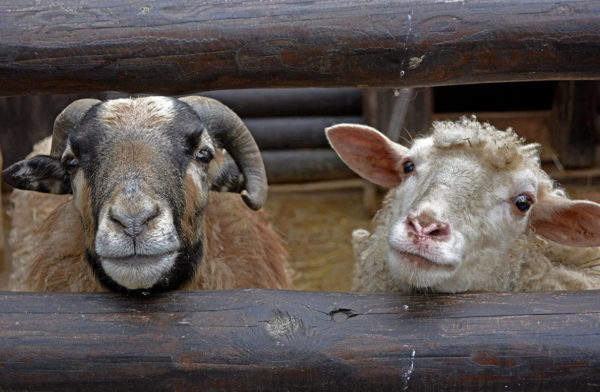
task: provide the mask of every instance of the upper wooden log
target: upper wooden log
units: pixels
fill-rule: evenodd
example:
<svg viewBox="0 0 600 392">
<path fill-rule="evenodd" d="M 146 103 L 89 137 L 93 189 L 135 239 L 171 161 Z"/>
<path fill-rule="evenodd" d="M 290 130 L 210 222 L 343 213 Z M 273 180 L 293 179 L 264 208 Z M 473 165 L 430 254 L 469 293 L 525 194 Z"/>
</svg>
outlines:
<svg viewBox="0 0 600 392">
<path fill-rule="evenodd" d="M 600 382 L 600 291 L 576 292 L 398 296 L 400 295 L 325 293 L 247 290 L 211 292 L 175 292 L 141 298 L 129 298 L 112 294 L 40 294 L 0 293 L 0 391 L 201 391 L 216 390 L 239 391 L 301 390 L 352 391 L 356 390 L 383 391 L 577 391 L 596 390 Z"/>
<path fill-rule="evenodd" d="M 200 2 L 111 0 L 84 2 L 77 0 L 5 0 L 0 5 L 0 95 L 79 91 L 119 90 L 129 92 L 176 94 L 209 89 L 299 86 L 423 86 L 491 82 L 558 79 L 600 79 L 600 1 L 512 0 L 353 0 L 298 1 L 292 0 L 223 2 L 214 0 Z"/>
</svg>

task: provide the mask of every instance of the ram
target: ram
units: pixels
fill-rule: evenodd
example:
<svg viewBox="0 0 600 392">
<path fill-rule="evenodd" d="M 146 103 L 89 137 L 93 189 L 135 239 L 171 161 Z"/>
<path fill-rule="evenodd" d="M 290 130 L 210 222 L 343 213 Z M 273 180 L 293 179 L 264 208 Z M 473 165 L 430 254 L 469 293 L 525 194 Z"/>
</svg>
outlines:
<svg viewBox="0 0 600 392">
<path fill-rule="evenodd" d="M 252 136 L 237 115 L 217 101 L 199 96 L 178 98 L 146 97 L 101 101 L 89 99 L 78 100 L 69 105 L 55 120 L 49 155 L 36 155 L 12 165 L 3 172 L 3 180 L 16 188 L 12 198 L 14 205 L 12 212 L 13 226 L 9 242 L 13 252 L 12 289 L 36 291 L 97 291 L 146 292 L 175 289 L 291 288 L 283 242 L 269 226 L 266 215 L 260 209 L 267 198 L 267 183 L 262 159 Z"/>
<path fill-rule="evenodd" d="M 416 139 L 410 148 L 394 143 L 373 128 L 349 124 L 336 125 L 326 130 L 330 143 L 347 165 L 364 178 L 390 189 L 376 218 L 373 234 L 361 229 L 353 232 L 353 245 L 356 258 L 354 288 L 359 291 L 427 291 L 444 292 L 489 291 L 576 290 L 600 288 L 600 249 L 593 247 L 600 246 L 600 205 L 590 201 L 568 199 L 563 190 L 557 188 L 549 176 L 540 168 L 539 144 L 525 144 L 510 128 L 502 132 L 487 124 L 479 123 L 476 119 L 464 117 L 456 122 L 434 122 L 430 136 Z"/>
</svg>

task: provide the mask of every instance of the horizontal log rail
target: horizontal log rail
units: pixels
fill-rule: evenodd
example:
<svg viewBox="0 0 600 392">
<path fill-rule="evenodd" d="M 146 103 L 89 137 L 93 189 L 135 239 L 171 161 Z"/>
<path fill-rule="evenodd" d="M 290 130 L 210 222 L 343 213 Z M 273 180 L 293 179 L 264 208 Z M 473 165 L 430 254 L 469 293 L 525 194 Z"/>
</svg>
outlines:
<svg viewBox="0 0 600 392">
<path fill-rule="evenodd" d="M 280 88 L 276 89 L 258 88 L 259 89 L 226 90 L 206 91 L 201 95 L 216 99 L 229 107 L 242 118 L 301 116 L 322 116 L 326 115 L 345 116 L 362 115 L 362 90 L 349 88 Z"/>
<path fill-rule="evenodd" d="M 211 0 L 201 2 L 110 0 L 87 2 L 76 0 L 5 0 L 0 5 L 0 95 L 78 91 L 118 90 L 130 93 L 138 92 L 175 94 L 212 89 L 261 87 L 354 86 L 424 86 L 509 81 L 600 78 L 600 2 L 593 0 L 397 0 L 324 0 L 320 1 L 280 0 L 270 1 L 254 0 L 230 2 Z"/>
<path fill-rule="evenodd" d="M 319 149 L 292 150 L 270 151 L 261 151 L 267 174 L 268 183 L 270 184 L 313 182 L 357 178 L 356 174 L 346 166 L 336 153 L 330 148 L 323 148 Z"/>
<path fill-rule="evenodd" d="M 53 294 L 0 293 L 0 390 L 112 391 L 116 390 L 173 391 L 225 390 L 231 391 L 306 390 L 348 391 L 352 390 L 483 391 L 571 391 L 598 390 L 600 376 L 600 291 L 572 292 L 403 296 L 256 290 L 210 292 L 175 292 L 142 298 L 128 298 L 112 294 Z"/>
<path fill-rule="evenodd" d="M 321 117 L 282 117 L 260 118 L 252 118 L 242 119 L 252 134 L 258 146 L 261 151 L 323 148 L 329 146 L 325 134 L 324 129 L 335 124 L 346 123 L 365 123 L 362 116 L 326 116 Z"/>
</svg>

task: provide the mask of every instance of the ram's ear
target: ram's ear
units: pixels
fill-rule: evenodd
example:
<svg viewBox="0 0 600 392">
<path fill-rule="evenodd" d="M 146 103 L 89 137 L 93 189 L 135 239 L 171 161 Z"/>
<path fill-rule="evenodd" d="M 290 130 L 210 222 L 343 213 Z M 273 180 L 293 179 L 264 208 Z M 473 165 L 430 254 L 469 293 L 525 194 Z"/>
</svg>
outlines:
<svg viewBox="0 0 600 392">
<path fill-rule="evenodd" d="M 339 124 L 326 129 L 326 135 L 332 147 L 344 162 L 354 171 L 362 177 L 378 185 L 391 188 L 400 184 L 402 180 L 402 174 L 399 168 L 401 162 L 408 149 L 392 141 L 375 129 L 367 126 L 355 124 Z"/>
<path fill-rule="evenodd" d="M 550 194 L 542 198 L 535 203 L 532 213 L 531 224 L 535 229 L 536 233 L 553 241 L 566 245 L 584 247 L 600 246 L 600 205 L 594 202 L 583 200 L 570 200 L 565 197 Z"/>
<path fill-rule="evenodd" d="M 69 176 L 58 158 L 45 155 L 38 155 L 31 158 L 17 162 L 10 166 L 2 172 L 2 179 L 8 184 L 19 189 L 36 191 L 45 193 L 64 194 L 72 192 L 70 184 Z"/>
</svg>

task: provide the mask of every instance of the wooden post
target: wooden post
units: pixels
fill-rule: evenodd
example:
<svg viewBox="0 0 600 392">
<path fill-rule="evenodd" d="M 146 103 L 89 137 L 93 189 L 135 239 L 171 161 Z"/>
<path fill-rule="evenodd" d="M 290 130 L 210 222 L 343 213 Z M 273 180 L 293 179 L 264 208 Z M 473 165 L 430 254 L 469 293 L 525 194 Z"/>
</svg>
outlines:
<svg viewBox="0 0 600 392">
<path fill-rule="evenodd" d="M 363 94 L 363 110 L 365 122 L 385 134 L 393 141 L 409 146 L 413 138 L 426 133 L 431 125 L 433 110 L 433 90 L 429 88 L 390 88 L 386 89 L 367 89 Z M 366 181 L 363 194 L 363 204 L 368 214 L 373 215 L 379 210 L 383 191 L 375 185 Z"/>
<path fill-rule="evenodd" d="M 591 167 L 600 163 L 600 151 L 597 151 L 600 138 L 600 82 L 588 81 L 559 82 L 554 100 L 553 117 L 551 124 L 551 140 L 553 148 L 557 151 L 559 161 L 564 167 L 571 168 Z"/>
<path fill-rule="evenodd" d="M 321 86 L 326 87 L 428 86 L 502 81 L 600 79 L 600 2 L 593 0 L 477 0 L 455 1 L 426 0 L 406 1 L 341 0 L 268 2 L 257 0 L 224 3 L 219 0 L 202 1 L 202 5 L 171 0 L 160 0 L 144 3 L 132 0 L 105 0 L 93 3 L 74 0 L 4 0 L 0 6 L 0 95 L 17 95 L 25 93 L 80 91 L 116 91 L 173 94 L 228 88 Z"/>
<path fill-rule="evenodd" d="M 13 391 L 188 391 L 211 390 L 244 391 L 298 390 L 333 391 L 365 390 L 398 391 L 408 390 L 427 391 L 594 391 L 600 382 L 600 291 L 573 292 L 407 296 L 245 290 L 209 292 L 176 292 L 143 298 L 131 298 L 110 294 L 41 294 L 7 293 L 0 295 L 0 390 Z"/>
<path fill-rule="evenodd" d="M 8 266 L 6 262 L 5 251 L 5 245 L 4 218 L 3 199 L 2 195 L 1 184 L 0 185 L 0 286 L 5 287 L 6 282 L 1 277 L 7 275 Z M 3 156 L 0 150 L 0 168 L 4 168 L 3 163 Z"/>
</svg>

